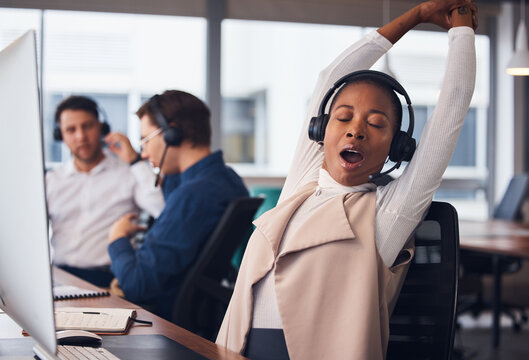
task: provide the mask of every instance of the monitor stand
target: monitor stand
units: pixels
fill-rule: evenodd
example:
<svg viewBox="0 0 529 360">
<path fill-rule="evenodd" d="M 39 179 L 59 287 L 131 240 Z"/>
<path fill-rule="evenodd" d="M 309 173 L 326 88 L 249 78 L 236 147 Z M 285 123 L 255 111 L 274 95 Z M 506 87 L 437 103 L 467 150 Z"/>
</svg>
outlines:
<svg viewBox="0 0 529 360">
<path fill-rule="evenodd" d="M 33 351 L 38 358 L 42 360 L 56 360 L 58 359 L 55 355 L 51 354 L 44 349 L 44 348 L 37 344 L 33 347 Z"/>
</svg>

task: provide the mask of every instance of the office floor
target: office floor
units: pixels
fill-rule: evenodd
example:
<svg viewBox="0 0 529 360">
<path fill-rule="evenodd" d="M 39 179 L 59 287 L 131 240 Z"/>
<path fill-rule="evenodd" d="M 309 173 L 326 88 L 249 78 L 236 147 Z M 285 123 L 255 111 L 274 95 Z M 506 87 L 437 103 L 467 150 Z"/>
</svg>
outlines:
<svg viewBox="0 0 529 360">
<path fill-rule="evenodd" d="M 490 313 L 485 313 L 476 319 L 473 318 L 469 315 L 460 316 L 459 321 L 461 325 L 460 330 L 456 331 L 455 346 L 456 350 L 454 360 L 514 360 L 529 359 L 529 325 L 525 324 L 521 331 L 517 333 L 513 331 L 510 319 L 502 317 L 500 345 L 498 349 L 492 349 L 491 342 L 492 338 L 490 326 L 492 321 Z"/>
</svg>

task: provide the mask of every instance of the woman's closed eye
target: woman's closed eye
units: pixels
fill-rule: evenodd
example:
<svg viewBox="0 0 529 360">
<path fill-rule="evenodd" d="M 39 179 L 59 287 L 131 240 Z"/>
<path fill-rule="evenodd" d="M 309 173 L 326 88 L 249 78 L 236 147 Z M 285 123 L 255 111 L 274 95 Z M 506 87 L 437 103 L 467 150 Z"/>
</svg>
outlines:
<svg viewBox="0 0 529 360">
<path fill-rule="evenodd" d="M 371 122 L 372 121 L 368 122 L 368 125 L 375 128 L 379 129 L 384 128 L 384 125 L 380 124 L 381 123 Z"/>
<path fill-rule="evenodd" d="M 368 125 L 375 128 L 380 129 L 384 128 L 388 125 L 388 121 L 387 118 L 377 115 L 373 116 L 368 117 L 367 122 Z"/>
<path fill-rule="evenodd" d="M 332 115 L 333 118 L 340 122 L 347 122 L 351 120 L 354 116 L 353 109 L 343 106 L 344 107 L 339 107 Z"/>
</svg>

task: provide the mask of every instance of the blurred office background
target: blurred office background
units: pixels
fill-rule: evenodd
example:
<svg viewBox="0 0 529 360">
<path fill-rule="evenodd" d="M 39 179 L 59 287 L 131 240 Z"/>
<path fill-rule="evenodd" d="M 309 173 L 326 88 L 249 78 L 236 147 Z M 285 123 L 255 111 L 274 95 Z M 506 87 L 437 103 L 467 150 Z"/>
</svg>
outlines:
<svg viewBox="0 0 529 360">
<path fill-rule="evenodd" d="M 31 27 L 38 30 L 43 90 L 43 107 L 47 163 L 51 166 L 69 158 L 66 146 L 52 141 L 53 110 L 59 101 L 70 94 L 85 94 L 98 100 L 113 129 L 127 133 L 136 145 L 139 138 L 139 123 L 133 112 L 150 96 L 166 89 L 176 88 L 191 92 L 209 103 L 213 111 L 214 147 L 223 149 L 226 159 L 251 185 L 264 183 L 280 186 L 288 170 L 318 73 L 346 47 L 383 22 L 382 2 L 346 1 L 314 2 L 269 0 L 251 1 L 201 1 L 190 4 L 185 1 L 158 1 L 143 5 L 118 0 L 108 4 L 102 1 L 81 4 L 50 0 L 46 1 L 0 1 L 0 49 Z M 498 26 L 498 15 L 510 11 L 512 23 L 517 22 L 515 7 L 510 3 L 485 3 L 480 9 L 482 21 L 476 41 L 477 57 L 477 83 L 471 106 L 455 153 L 436 198 L 453 202 L 462 218 L 485 219 L 514 170 L 515 132 L 497 131 L 496 138 L 491 130 L 495 127 L 513 129 L 514 103 L 499 105 L 502 92 L 497 91 L 498 77 L 512 83 L 514 79 L 504 74 L 501 65 L 490 63 L 498 46 L 494 41 L 505 26 Z M 415 138 L 419 138 L 423 127 L 434 108 L 444 72 L 447 48 L 447 33 L 433 29 L 412 31 L 389 52 L 391 70 L 410 93 L 416 116 Z M 418 1 L 393 1 L 389 17 L 394 17 Z M 497 161 L 501 152 L 512 153 Z M 494 107 L 501 109 L 498 116 L 491 111 Z M 374 68 L 382 70 L 382 60 Z M 319 14 L 324 7 L 327 12 Z"/>
<path fill-rule="evenodd" d="M 213 148 L 223 150 L 225 158 L 244 178 L 249 187 L 262 186 L 281 187 L 288 170 L 306 115 L 308 103 L 319 72 L 345 48 L 383 23 L 383 0 L 196 0 L 154 0 L 147 2 L 121 0 L 80 2 L 56 0 L 0 0 L 0 50 L 28 29 L 37 29 L 39 61 L 41 73 L 46 161 L 49 168 L 69 159 L 68 148 L 52 140 L 54 108 L 63 97 L 73 94 L 85 94 L 97 100 L 112 128 L 127 134 L 136 147 L 139 140 L 139 122 L 134 112 L 149 97 L 166 89 L 179 89 L 194 93 L 212 108 Z M 485 219 L 491 214 L 513 174 L 529 171 L 528 81 L 526 77 L 513 77 L 504 72 L 513 50 L 517 26 L 521 16 L 519 1 L 476 0 L 480 10 L 478 34 L 476 38 L 477 72 L 475 92 L 455 153 L 434 199 L 453 203 L 462 219 Z M 415 138 L 419 139 L 422 130 L 436 103 L 444 71 L 448 43 L 446 32 L 432 26 L 421 26 L 401 39 L 389 52 L 389 68 L 407 90 L 413 102 L 416 118 Z M 393 18 L 421 1 L 409 0 L 391 0 L 388 17 Z M 383 70 L 383 62 L 379 60 L 374 69 Z"/>
</svg>

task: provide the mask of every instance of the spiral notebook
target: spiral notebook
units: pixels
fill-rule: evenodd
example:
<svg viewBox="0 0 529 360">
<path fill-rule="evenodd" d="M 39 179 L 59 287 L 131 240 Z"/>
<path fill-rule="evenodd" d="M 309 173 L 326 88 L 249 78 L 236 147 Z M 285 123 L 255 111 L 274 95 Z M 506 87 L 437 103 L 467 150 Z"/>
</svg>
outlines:
<svg viewBox="0 0 529 360">
<path fill-rule="evenodd" d="M 107 291 L 103 290 L 92 290 L 80 288 L 76 286 L 68 285 L 54 285 L 53 290 L 54 300 L 63 300 L 83 298 L 94 297 L 108 296 L 111 294 Z"/>
<path fill-rule="evenodd" d="M 132 323 L 136 317 L 136 310 L 124 308 L 103 308 L 81 307 L 57 307 L 54 314 L 55 320 L 55 327 L 57 331 L 64 330 L 86 330 L 101 335 L 123 335 L 127 333 Z M 30 335 L 23 329 L 22 334 L 26 336 Z"/>
<path fill-rule="evenodd" d="M 136 309 L 116 308 L 59 307 L 55 309 L 55 322 L 56 330 L 70 330 L 68 329 L 84 330 L 101 334 L 125 334 L 131 324 L 131 319 L 136 317 Z"/>
</svg>

